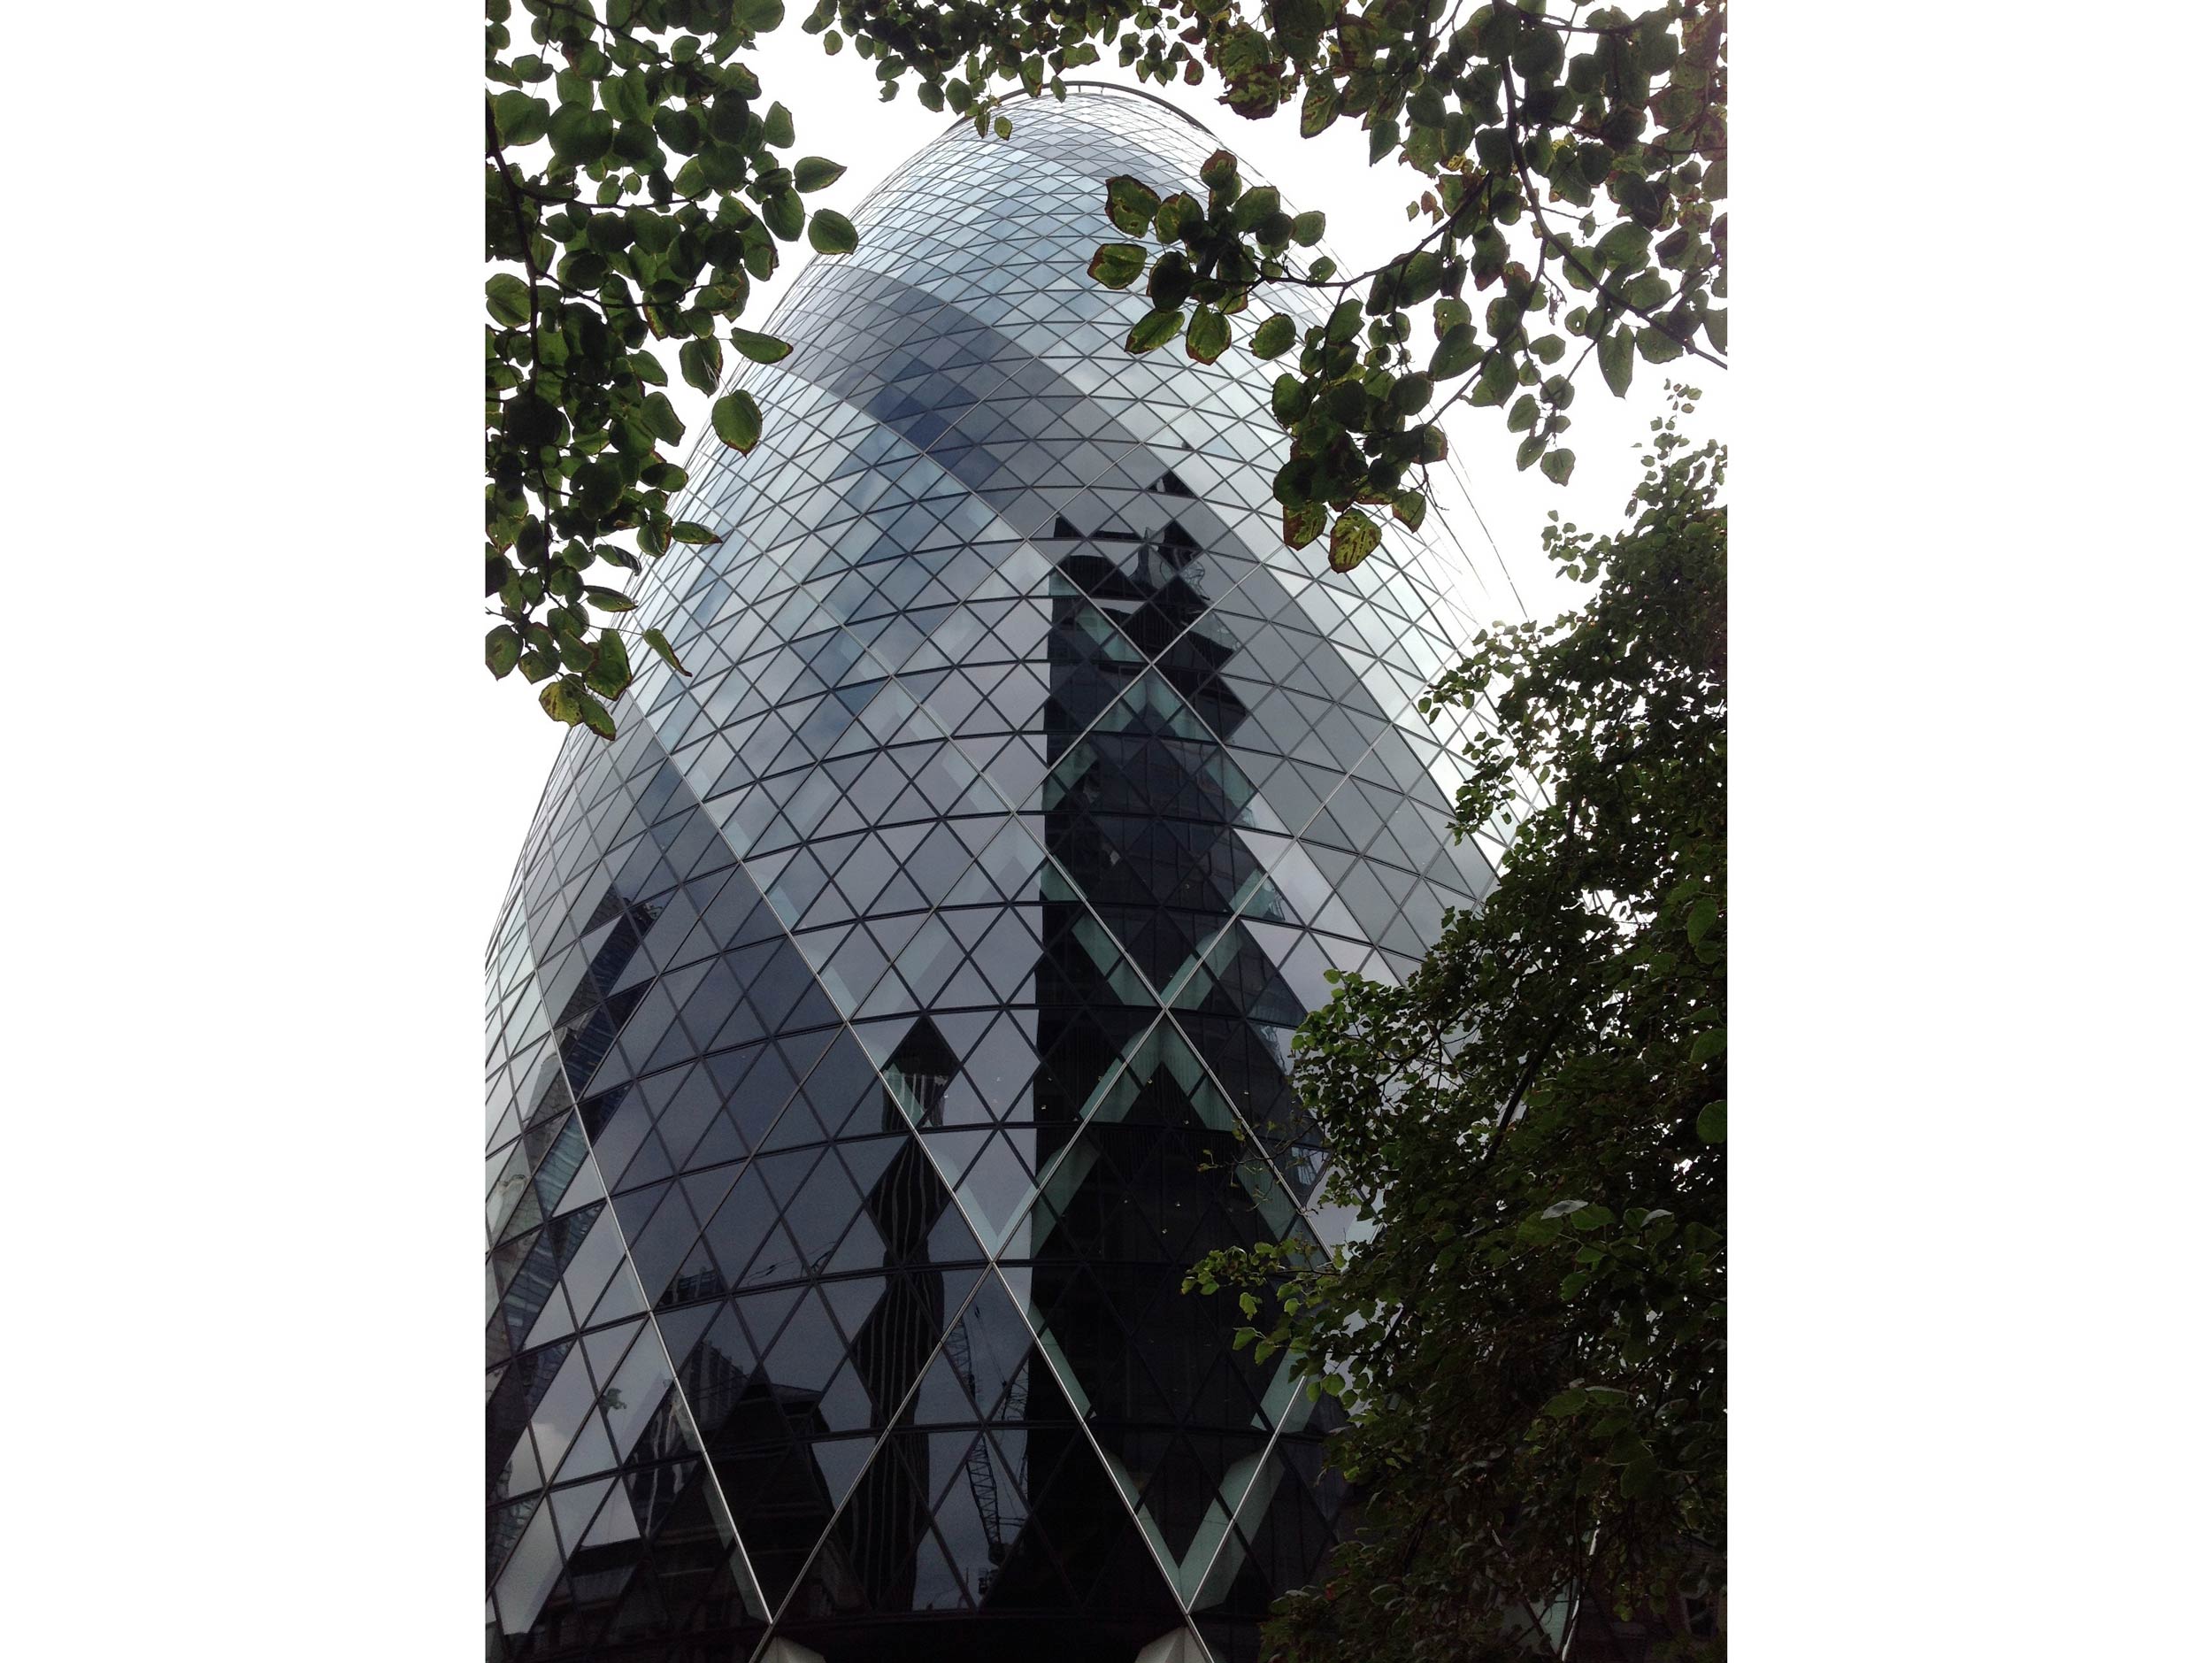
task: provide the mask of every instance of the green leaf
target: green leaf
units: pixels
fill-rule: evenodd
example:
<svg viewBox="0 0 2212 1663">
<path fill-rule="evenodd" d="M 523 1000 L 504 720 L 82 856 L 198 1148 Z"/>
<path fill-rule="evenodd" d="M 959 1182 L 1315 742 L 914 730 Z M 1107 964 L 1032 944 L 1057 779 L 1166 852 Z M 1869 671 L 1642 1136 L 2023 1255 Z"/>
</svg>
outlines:
<svg viewBox="0 0 2212 1663">
<path fill-rule="evenodd" d="M 502 624 L 490 630 L 486 636 L 486 660 L 488 668 L 495 678 L 503 678 L 515 668 L 523 647 L 523 636 L 511 625 Z"/>
<path fill-rule="evenodd" d="M 746 176 L 752 169 L 745 152 L 733 143 L 710 142 L 699 154 L 699 176 L 716 190 L 735 190 L 746 181 Z"/>
<path fill-rule="evenodd" d="M 711 396 L 718 387 L 723 364 L 723 354 L 719 342 L 710 337 L 687 341 L 679 350 L 680 366 L 684 381 L 700 391 Z"/>
<path fill-rule="evenodd" d="M 1279 210 L 1279 193 L 1274 186 L 1261 186 L 1246 190 L 1239 198 L 1233 212 L 1231 221 L 1233 228 L 1240 234 L 1250 235 Z"/>
<path fill-rule="evenodd" d="M 1637 268 L 1645 263 L 1651 240 L 1651 233 L 1642 227 L 1628 221 L 1617 223 L 1598 243 L 1595 250 L 1597 256 L 1609 265 Z"/>
<path fill-rule="evenodd" d="M 583 597 L 595 606 L 608 613 L 621 613 L 634 610 L 636 602 L 620 591 L 595 586 L 586 586 L 583 590 Z"/>
<path fill-rule="evenodd" d="M 540 693 L 540 704 L 548 714 L 572 726 L 583 725 L 603 739 L 612 739 L 616 728 L 611 716 L 579 676 L 565 674 L 550 683 Z"/>
<path fill-rule="evenodd" d="M 612 740 L 618 730 L 612 715 L 592 692 L 580 689 L 573 697 L 577 720 L 602 740 Z"/>
<path fill-rule="evenodd" d="M 1511 432 L 1526 432 L 1536 425 L 1539 416 L 1538 402 L 1533 395 L 1523 394 L 1515 403 L 1508 417 L 1507 428 Z"/>
<path fill-rule="evenodd" d="M 1413 373 L 1398 377 L 1391 384 L 1386 396 L 1386 407 L 1394 415 L 1409 418 L 1417 414 L 1426 407 L 1433 395 L 1433 382 L 1425 373 Z"/>
<path fill-rule="evenodd" d="M 1716 902 L 1709 897 L 1701 897 L 1693 904 L 1686 920 L 1686 933 L 1692 943 L 1699 942 L 1717 923 L 1718 912 Z"/>
<path fill-rule="evenodd" d="M 1199 173 L 1202 181 L 1213 190 L 1222 190 L 1237 182 L 1236 161 L 1233 153 L 1225 149 L 1217 149 L 1200 166 Z"/>
<path fill-rule="evenodd" d="M 646 427 L 653 435 L 672 445 L 681 441 L 685 431 L 684 425 L 665 394 L 657 391 L 647 396 L 642 404 L 641 412 Z"/>
<path fill-rule="evenodd" d="M 1327 79 L 1317 78 L 1310 85 L 1301 107 L 1300 133 L 1302 137 L 1310 138 L 1317 135 L 1333 123 L 1340 111 L 1340 96 L 1334 83 Z"/>
<path fill-rule="evenodd" d="M 1348 573 L 1358 566 L 1380 543 L 1380 528 L 1363 510 L 1353 508 L 1338 516 L 1330 534 L 1329 563 L 1333 571 Z"/>
<path fill-rule="evenodd" d="M 1295 324 L 1287 315 L 1277 313 L 1263 320 L 1255 331 L 1251 343 L 1251 349 L 1255 355 L 1263 359 L 1272 359 L 1290 350 L 1297 343 Z"/>
<path fill-rule="evenodd" d="M 500 92 L 493 100 L 494 120 L 503 145 L 520 146 L 533 143 L 546 135 L 552 110 L 546 100 L 518 90 Z"/>
<path fill-rule="evenodd" d="M 1181 331 L 1185 320 L 1180 309 L 1162 309 L 1148 313 L 1129 332 L 1125 343 L 1128 351 L 1140 353 L 1152 350 L 1171 340 Z"/>
<path fill-rule="evenodd" d="M 1698 1116 L 1695 1128 L 1697 1135 L 1702 1142 L 1716 1144 L 1724 1143 L 1726 1138 L 1726 1103 L 1724 1098 L 1707 1105 Z"/>
<path fill-rule="evenodd" d="M 603 158 L 612 147 L 615 122 L 610 113 L 565 102 L 549 118 L 548 131 L 556 163 L 587 166 Z"/>
<path fill-rule="evenodd" d="M 1294 550 L 1302 548 L 1312 543 L 1327 526 L 1328 515 L 1326 506 L 1319 503 L 1308 503 L 1294 508 L 1286 508 L 1283 517 L 1283 538 L 1286 546 Z"/>
<path fill-rule="evenodd" d="M 609 698 L 618 697 L 629 685 L 633 678 L 626 645 L 618 632 L 608 628 L 602 632 L 596 643 L 593 663 L 584 673 L 586 684 L 595 691 Z"/>
<path fill-rule="evenodd" d="M 1624 396 L 1632 384 L 1634 365 L 1633 334 L 1628 326 L 1623 325 L 1616 328 L 1598 343 L 1596 352 L 1601 371 L 1607 384 L 1616 396 Z"/>
<path fill-rule="evenodd" d="M 1346 299 L 1333 311 L 1325 327 L 1325 337 L 1333 345 L 1351 341 L 1358 332 L 1364 320 L 1365 312 L 1361 302 L 1356 299 Z"/>
<path fill-rule="evenodd" d="M 508 327 L 519 327 L 527 323 L 531 315 L 531 289 L 526 282 L 511 273 L 499 273 L 487 280 L 486 289 L 488 311 L 495 320 Z"/>
<path fill-rule="evenodd" d="M 761 412 L 750 395 L 742 389 L 724 396 L 712 406 L 711 421 L 717 435 L 728 445 L 742 453 L 749 451 L 758 441 L 762 428 Z"/>
<path fill-rule="evenodd" d="M 572 497 L 576 504 L 589 512 L 597 512 L 611 508 L 620 496 L 623 483 L 621 473 L 611 459 L 595 458 L 579 466 L 572 479 Z"/>
<path fill-rule="evenodd" d="M 1443 268 L 1440 258 L 1432 250 L 1421 250 L 1413 254 L 1397 272 L 1393 303 L 1399 307 L 1409 307 L 1427 299 L 1437 293 L 1441 282 Z"/>
<path fill-rule="evenodd" d="M 1161 201 L 1157 193 L 1133 176 L 1118 175 L 1106 181 L 1106 212 L 1112 224 L 1128 236 L 1144 235 L 1150 227 Z"/>
<path fill-rule="evenodd" d="M 1579 1388 L 1571 1388 L 1559 1392 L 1545 1403 L 1540 1413 L 1548 1417 L 1560 1418 L 1578 1413 L 1589 1402 L 1587 1394 Z"/>
<path fill-rule="evenodd" d="M 1637 352 L 1649 363 L 1664 364 L 1682 356 L 1683 347 L 1665 330 L 1654 327 L 1639 327 L 1634 334 Z"/>
<path fill-rule="evenodd" d="M 1429 503 L 1424 493 L 1417 489 L 1402 492 L 1393 500 L 1393 515 L 1417 533 L 1425 520 Z"/>
<path fill-rule="evenodd" d="M 698 117 L 687 108 L 678 107 L 661 107 L 654 112 L 651 123 L 655 134 L 670 150 L 680 155 L 689 156 L 697 152 L 703 142 L 703 134 Z"/>
<path fill-rule="evenodd" d="M 808 240 L 818 254 L 841 255 L 852 252 L 857 247 L 858 236 L 856 227 L 847 217 L 832 210 L 824 209 L 814 212 L 808 224 Z"/>
<path fill-rule="evenodd" d="M 694 545 L 710 545 L 721 542 L 722 536 L 699 522 L 688 520 L 678 520 L 671 527 L 670 535 L 673 541 Z"/>
<path fill-rule="evenodd" d="M 1472 387 L 1466 395 L 1469 403 L 1478 406 L 1503 406 L 1518 383 L 1517 369 L 1509 355 L 1494 348 L 1486 354 Z"/>
<path fill-rule="evenodd" d="M 847 170 L 844 166 L 820 157 L 807 157 L 800 159 L 792 168 L 796 189 L 803 194 L 820 190 L 835 182 Z"/>
<path fill-rule="evenodd" d="M 762 217 L 770 231 L 778 240 L 787 242 L 795 240 L 805 227 L 806 214 L 803 201 L 796 192 L 786 189 L 772 193 L 761 204 Z"/>
<path fill-rule="evenodd" d="M 1428 373 L 1432 381 L 1442 381 L 1457 376 L 1471 369 L 1481 356 L 1480 341 L 1471 323 L 1463 321 L 1453 324 L 1440 337 L 1429 362 Z"/>
<path fill-rule="evenodd" d="M 741 354 L 752 361 L 764 364 L 773 364 L 787 357 L 793 349 L 790 343 L 773 335 L 733 327 L 731 332 L 732 343 Z"/>
<path fill-rule="evenodd" d="M 992 123 L 992 128 L 996 137 L 1002 140 L 1010 140 L 1013 130 L 1010 119 L 1004 115 L 995 117 Z"/>
<path fill-rule="evenodd" d="M 1216 307 L 1201 305 L 1195 308 L 1189 323 L 1186 343 L 1187 356 L 1195 362 L 1210 364 L 1216 361 L 1227 346 L 1231 335 L 1226 317 Z"/>
<path fill-rule="evenodd" d="M 680 675 L 687 675 L 688 672 L 681 663 L 661 630 L 653 627 L 642 630 L 642 639 L 672 669 Z"/>
<path fill-rule="evenodd" d="M 1571 449 L 1555 449 L 1543 457 L 1540 465 L 1541 472 L 1555 484 L 1565 485 L 1571 474 L 1575 465 L 1575 454 Z"/>
<path fill-rule="evenodd" d="M 791 113 L 780 102 L 772 103 L 764 118 L 763 136 L 767 144 L 778 149 L 788 148 L 795 140 Z"/>
<path fill-rule="evenodd" d="M 784 0 L 736 0 L 732 11 L 733 19 L 740 27 L 761 34 L 772 33 L 781 24 L 785 16 Z M 787 144 L 791 141 L 787 137 L 782 142 Z"/>
<path fill-rule="evenodd" d="M 1143 272 L 1148 261 L 1148 252 L 1142 246 L 1134 243 L 1119 243 L 1099 245 L 1087 268 L 1090 277 L 1109 288 L 1118 289 L 1129 287 Z"/>
<path fill-rule="evenodd" d="M 1245 1291 L 1239 1294 L 1239 1305 L 1240 1312 L 1248 1319 L 1255 1317 L 1259 1310 L 1259 1300 L 1256 1295 L 1248 1291 Z"/>
<path fill-rule="evenodd" d="M 1196 280 L 1190 264 L 1180 250 L 1170 250 L 1154 262 L 1146 293 L 1153 300 L 1155 310 L 1171 310 L 1179 307 L 1189 297 Z"/>
</svg>

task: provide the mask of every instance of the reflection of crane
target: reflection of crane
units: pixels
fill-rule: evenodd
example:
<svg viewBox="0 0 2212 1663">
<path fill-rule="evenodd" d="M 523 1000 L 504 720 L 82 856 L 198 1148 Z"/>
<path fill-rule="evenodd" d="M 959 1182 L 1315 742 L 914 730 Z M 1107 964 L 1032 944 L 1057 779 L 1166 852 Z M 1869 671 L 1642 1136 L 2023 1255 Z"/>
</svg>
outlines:
<svg viewBox="0 0 2212 1663">
<path fill-rule="evenodd" d="M 987 1594 L 995 1569 L 1006 1557 L 995 1470 L 990 1459 L 987 1433 L 980 1428 L 964 1461 L 969 1485 L 984 1529 L 987 1552 L 994 1570 L 980 1574 L 975 1592 L 979 1599 Z M 948 1332 L 944 1350 L 956 1374 L 971 1398 L 981 1407 L 974 1376 L 964 1315 Z M 1004 1418 L 1018 1420 L 1025 1405 L 1026 1371 L 1019 1371 L 1005 1394 Z"/>
</svg>

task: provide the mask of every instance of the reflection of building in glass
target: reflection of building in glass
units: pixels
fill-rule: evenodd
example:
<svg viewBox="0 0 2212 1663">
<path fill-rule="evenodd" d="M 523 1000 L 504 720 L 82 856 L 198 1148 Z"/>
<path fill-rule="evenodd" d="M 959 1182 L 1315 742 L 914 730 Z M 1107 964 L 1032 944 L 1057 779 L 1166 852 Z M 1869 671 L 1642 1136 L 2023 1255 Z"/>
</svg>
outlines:
<svg viewBox="0 0 2212 1663">
<path fill-rule="evenodd" d="M 507 1659 L 1248 1659 L 1268 1601 L 1307 1578 L 1339 1528 L 1342 1491 L 1320 1468 L 1323 1411 L 1229 1342 L 1234 1305 L 1179 1292 L 1184 1269 L 1210 1248 L 1329 1228 L 1308 1210 L 1321 1165 L 1286 1086 L 1288 1035 L 1337 966 L 1394 975 L 1490 877 L 1478 855 L 1441 840 L 1453 766 L 1411 701 L 1471 626 L 1445 593 L 1472 575 L 1431 550 L 1379 553 L 1348 579 L 1279 545 L 1269 483 L 1283 451 L 1262 366 L 1121 351 L 1141 303 L 1086 279 L 1108 174 L 1193 181 L 1211 138 L 1143 96 L 1084 90 L 1018 112 L 1010 143 L 956 128 L 908 163 L 860 212 L 861 251 L 804 273 L 774 325 L 799 350 L 743 373 L 769 420 L 752 455 L 703 451 L 688 512 L 730 535 L 667 556 L 641 586 L 641 618 L 666 630 L 693 675 L 648 672 L 611 746 L 572 737 L 554 772 L 495 941 L 490 970 L 491 1651 Z"/>
</svg>

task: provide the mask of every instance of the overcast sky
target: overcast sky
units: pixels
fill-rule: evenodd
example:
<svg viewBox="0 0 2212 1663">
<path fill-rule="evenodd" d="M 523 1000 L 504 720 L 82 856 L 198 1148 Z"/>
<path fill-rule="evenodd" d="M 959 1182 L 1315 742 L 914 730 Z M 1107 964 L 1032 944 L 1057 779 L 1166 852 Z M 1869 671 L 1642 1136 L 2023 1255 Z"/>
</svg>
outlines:
<svg viewBox="0 0 2212 1663">
<path fill-rule="evenodd" d="M 1474 507 L 1445 499 L 1451 528 L 1486 572 L 1494 571 L 1493 537 L 1520 595 L 1533 612 L 1555 611 L 1569 588 L 1556 582 L 1540 553 L 1540 531 L 1549 509 L 1586 527 L 1612 527 L 1640 470 L 1632 446 L 1663 402 L 1663 372 L 1641 364 L 1627 399 L 1614 399 L 1591 365 L 1581 378 L 1569 440 L 1578 463 L 1565 489 L 1511 463 L 1518 438 L 1505 432 L 1501 412 L 1457 406 L 1446 421 Z M 1313 141 L 1298 137 L 1294 106 L 1275 120 L 1248 121 L 1215 102 L 1215 89 L 1143 87 L 1186 110 L 1282 190 L 1287 203 L 1328 214 L 1327 241 L 1350 270 L 1363 270 L 1417 236 L 1403 211 L 1419 188 L 1413 173 L 1399 166 L 1368 166 L 1365 135 L 1347 118 Z M 796 155 L 821 154 L 847 166 L 845 177 L 810 203 L 849 212 L 896 166 L 951 125 L 949 116 L 926 111 L 906 92 L 887 104 L 877 98 L 872 65 L 848 50 L 833 58 L 794 25 L 776 32 L 751 58 L 767 96 L 782 100 L 795 114 Z M 532 690 L 518 678 L 481 686 L 487 737 L 480 797 L 466 818 L 468 857 L 480 876 L 482 927 L 488 935 L 562 732 L 542 716 Z M 755 288 L 743 321 L 760 328 L 810 256 L 803 244 L 786 245 L 776 277 Z M 1724 433 L 1724 375 L 1684 360 L 1665 367 L 1704 389 L 1712 432 Z M 686 450 L 704 433 L 709 399 L 673 376 L 667 392 L 687 427 Z M 1138 86 L 1133 74 L 1102 63 L 1079 77 Z M 1425 320 L 1417 321 L 1417 347 L 1428 345 Z M 1479 594 L 1471 603 L 1485 617 L 1494 604 Z M 1101 212 L 1100 240 L 1118 237 Z M 1023 112 L 1018 101 L 1010 113 L 1018 128 Z"/>
</svg>

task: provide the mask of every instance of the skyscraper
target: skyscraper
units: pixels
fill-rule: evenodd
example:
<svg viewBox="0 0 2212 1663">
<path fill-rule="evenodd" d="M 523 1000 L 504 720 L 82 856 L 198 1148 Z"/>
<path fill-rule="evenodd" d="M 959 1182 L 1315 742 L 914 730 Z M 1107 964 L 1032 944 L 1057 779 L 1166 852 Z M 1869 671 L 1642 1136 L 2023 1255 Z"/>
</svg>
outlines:
<svg viewBox="0 0 2212 1663">
<path fill-rule="evenodd" d="M 1286 450 L 1259 364 L 1122 350 L 1144 302 L 1088 280 L 1108 175 L 1195 184 L 1211 135 L 1143 94 L 1078 87 L 1064 103 L 1020 106 L 1011 142 L 956 126 L 896 171 L 858 212 L 859 252 L 806 270 L 769 327 L 797 350 L 741 374 L 767 418 L 752 454 L 701 447 L 685 512 L 727 535 L 669 554 L 641 580 L 639 619 L 664 628 L 691 673 L 645 672 L 610 744 L 572 734 L 552 773 L 488 959 L 489 1654 L 511 1659 L 936 1659 L 1174 1663 L 1252 1657 L 1255 1622 L 1275 1594 L 1308 1579 L 1340 1526 L 1344 1493 L 1319 1460 L 1333 1400 L 1310 1403 L 1282 1367 L 1231 1349 L 1234 1302 L 1180 1292 L 1185 1269 L 1213 1246 L 1341 1230 L 1311 1205 L 1325 1159 L 1287 1086 L 1290 1033 L 1338 968 L 1394 976 L 1491 878 L 1479 852 L 1444 839 L 1453 742 L 1413 713 L 1416 693 L 1469 637 L 1475 576 L 1458 558 L 1399 535 L 1349 577 L 1281 545 L 1270 481 Z"/>
</svg>

